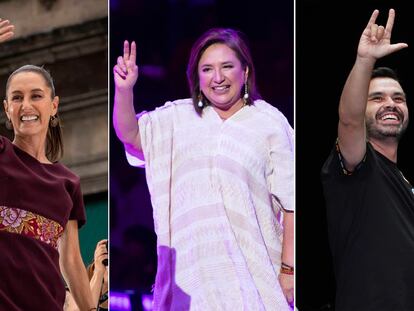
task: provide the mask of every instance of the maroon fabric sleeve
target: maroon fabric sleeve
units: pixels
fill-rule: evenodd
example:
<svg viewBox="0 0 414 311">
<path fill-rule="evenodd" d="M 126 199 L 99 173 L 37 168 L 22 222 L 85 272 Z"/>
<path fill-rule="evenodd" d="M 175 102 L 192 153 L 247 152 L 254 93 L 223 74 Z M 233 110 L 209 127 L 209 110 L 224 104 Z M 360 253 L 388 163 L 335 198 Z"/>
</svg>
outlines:
<svg viewBox="0 0 414 311">
<path fill-rule="evenodd" d="M 81 192 L 80 181 L 78 180 L 74 188 L 74 191 L 72 195 L 73 206 L 71 211 L 70 213 L 69 220 L 77 220 L 78 222 L 78 228 L 81 228 L 86 222 L 86 216 L 84 204 L 83 197 Z"/>
<path fill-rule="evenodd" d="M 4 140 L 5 138 L 0 135 L 0 154 L 3 153 L 5 146 Z"/>
</svg>

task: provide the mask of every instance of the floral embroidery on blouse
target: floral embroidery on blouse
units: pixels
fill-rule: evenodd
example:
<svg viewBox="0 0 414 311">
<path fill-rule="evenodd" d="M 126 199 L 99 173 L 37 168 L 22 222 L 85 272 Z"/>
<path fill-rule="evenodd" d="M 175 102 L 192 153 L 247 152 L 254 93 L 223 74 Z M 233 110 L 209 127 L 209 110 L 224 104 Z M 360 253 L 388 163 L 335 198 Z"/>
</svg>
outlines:
<svg viewBox="0 0 414 311">
<path fill-rule="evenodd" d="M 34 238 L 47 244 L 57 249 L 58 244 L 58 240 L 62 234 L 64 229 L 60 224 L 47 218 L 22 209 L 6 207 L 7 206 L 0 206 L 0 231 L 7 231 L 7 232 L 19 234 Z"/>
</svg>

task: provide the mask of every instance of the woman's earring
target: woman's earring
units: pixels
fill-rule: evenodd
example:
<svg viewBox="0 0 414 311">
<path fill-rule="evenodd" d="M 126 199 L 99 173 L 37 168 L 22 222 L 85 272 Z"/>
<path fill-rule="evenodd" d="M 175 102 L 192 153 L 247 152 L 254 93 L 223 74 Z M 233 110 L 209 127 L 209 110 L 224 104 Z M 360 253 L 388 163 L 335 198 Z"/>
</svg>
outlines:
<svg viewBox="0 0 414 311">
<path fill-rule="evenodd" d="M 10 119 L 7 119 L 5 122 L 5 127 L 9 130 L 13 130 L 13 125 Z"/>
<path fill-rule="evenodd" d="M 245 90 L 243 98 L 245 103 L 246 104 L 249 97 L 248 90 L 247 81 L 245 84 Z"/>
<path fill-rule="evenodd" d="M 198 104 L 197 104 L 199 108 L 203 108 L 204 104 L 202 100 L 202 97 L 201 92 L 198 97 Z"/>
<path fill-rule="evenodd" d="M 58 117 L 55 115 L 53 116 L 51 116 L 50 119 L 50 123 L 51 127 L 56 127 L 58 125 L 59 121 Z"/>
</svg>

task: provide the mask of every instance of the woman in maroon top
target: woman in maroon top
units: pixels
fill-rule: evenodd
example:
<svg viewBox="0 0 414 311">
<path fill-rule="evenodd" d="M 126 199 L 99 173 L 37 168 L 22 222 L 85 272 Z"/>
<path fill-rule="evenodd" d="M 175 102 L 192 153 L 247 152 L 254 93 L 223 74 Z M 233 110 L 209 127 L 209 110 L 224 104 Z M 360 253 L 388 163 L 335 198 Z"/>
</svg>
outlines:
<svg viewBox="0 0 414 311">
<path fill-rule="evenodd" d="M 8 78 L 4 106 L 7 118 L 6 127 L 14 132 L 13 142 L 0 135 L 0 310 L 62 310 L 65 297 L 65 289 L 62 274 L 81 310 L 95 310 L 92 299 L 86 270 L 80 255 L 78 236 L 78 228 L 85 223 L 85 214 L 80 185 L 79 178 L 63 165 L 57 162 L 62 155 L 63 147 L 57 110 L 60 99 L 55 95 L 52 77 L 45 69 L 31 65 L 26 65 L 13 72 Z M 0 43 L 13 35 L 8 21 L 0 21 Z"/>
</svg>

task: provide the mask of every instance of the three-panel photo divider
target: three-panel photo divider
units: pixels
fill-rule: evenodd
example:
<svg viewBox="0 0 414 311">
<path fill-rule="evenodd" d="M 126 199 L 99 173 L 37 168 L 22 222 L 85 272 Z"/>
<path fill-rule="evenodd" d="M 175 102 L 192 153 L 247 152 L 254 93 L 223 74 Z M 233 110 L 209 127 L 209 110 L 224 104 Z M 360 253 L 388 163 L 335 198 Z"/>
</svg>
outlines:
<svg viewBox="0 0 414 311">
<path fill-rule="evenodd" d="M 322 0 L 276 1 L 189 0 L 185 1 L 113 0 L 4 0 L 0 2 L 0 86 L 4 104 L 0 114 L 0 311 L 96 311 L 217 311 L 290 311 L 405 311 L 414 309 L 414 197 L 410 118 L 413 65 L 409 58 L 413 35 L 408 3 L 393 0 L 337 3 Z"/>
</svg>

